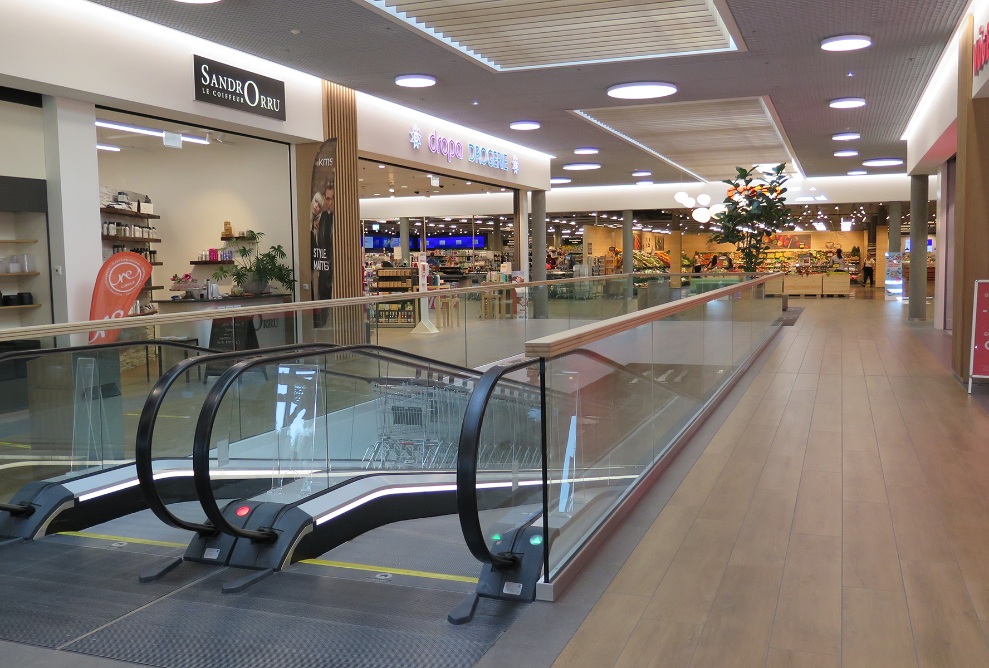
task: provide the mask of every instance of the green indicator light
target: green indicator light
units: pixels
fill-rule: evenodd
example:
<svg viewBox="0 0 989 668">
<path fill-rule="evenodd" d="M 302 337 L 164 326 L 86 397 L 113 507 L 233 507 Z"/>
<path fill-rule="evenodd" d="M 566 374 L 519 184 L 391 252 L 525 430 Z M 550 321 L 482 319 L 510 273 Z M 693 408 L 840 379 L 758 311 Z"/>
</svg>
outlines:
<svg viewBox="0 0 989 668">
<path fill-rule="evenodd" d="M 534 546 L 540 545 L 543 543 L 543 539 L 541 535 L 532 535 L 529 540 L 530 544 Z"/>
<path fill-rule="evenodd" d="M 496 542 L 501 540 L 502 538 L 501 534 L 497 533 L 492 535 L 492 540 Z"/>
</svg>

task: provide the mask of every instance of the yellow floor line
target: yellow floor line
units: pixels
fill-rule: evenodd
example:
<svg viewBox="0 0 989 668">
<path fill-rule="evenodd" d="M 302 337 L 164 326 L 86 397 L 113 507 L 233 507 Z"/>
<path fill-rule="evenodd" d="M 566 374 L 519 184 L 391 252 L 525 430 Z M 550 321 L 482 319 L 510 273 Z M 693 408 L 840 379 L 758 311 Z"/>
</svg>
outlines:
<svg viewBox="0 0 989 668">
<path fill-rule="evenodd" d="M 100 540 L 118 542 L 124 542 L 145 545 L 150 545 L 166 547 L 186 548 L 186 544 L 163 541 L 116 536 L 83 532 L 68 531 L 58 532 L 58 535 L 62 535 L 79 537 Z"/>
<path fill-rule="evenodd" d="M 447 574 L 376 566 L 316 559 L 309 559 L 298 562 L 301 563 L 348 569 L 408 576 L 477 584 L 477 578 Z"/>
<path fill-rule="evenodd" d="M 31 449 L 31 446 L 27 444 L 17 443 L 6 441 L 0 441 L 0 445 L 22 449 Z"/>
</svg>

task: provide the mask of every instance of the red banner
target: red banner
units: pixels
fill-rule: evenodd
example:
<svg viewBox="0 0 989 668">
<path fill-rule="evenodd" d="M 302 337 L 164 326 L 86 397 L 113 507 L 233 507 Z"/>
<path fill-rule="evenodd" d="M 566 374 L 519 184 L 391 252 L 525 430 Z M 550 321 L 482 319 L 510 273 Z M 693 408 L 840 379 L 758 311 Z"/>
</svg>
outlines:
<svg viewBox="0 0 989 668">
<path fill-rule="evenodd" d="M 151 274 L 152 266 L 144 257 L 132 252 L 121 252 L 113 255 L 104 263 L 98 275 L 93 293 L 90 315 L 90 320 L 105 320 L 120 319 L 125 317 Z M 88 343 L 111 343 L 116 340 L 120 329 L 91 332 Z"/>
</svg>

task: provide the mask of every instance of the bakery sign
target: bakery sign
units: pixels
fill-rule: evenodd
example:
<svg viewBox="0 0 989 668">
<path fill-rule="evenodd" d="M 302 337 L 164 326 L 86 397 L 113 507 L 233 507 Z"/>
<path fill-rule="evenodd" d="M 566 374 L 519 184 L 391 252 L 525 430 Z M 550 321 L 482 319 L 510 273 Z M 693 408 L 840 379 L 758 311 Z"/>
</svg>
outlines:
<svg viewBox="0 0 989 668">
<path fill-rule="evenodd" d="M 439 155 L 449 163 L 456 161 L 464 161 L 506 172 L 511 171 L 513 175 L 518 175 L 521 167 L 520 161 L 518 157 L 496 149 L 470 142 L 465 143 L 459 139 L 448 137 L 433 129 L 427 137 L 417 124 L 413 124 L 409 133 L 409 140 L 412 148 L 417 151 L 425 147 L 431 153 Z"/>
<path fill-rule="evenodd" d="M 285 87 L 284 82 L 199 56 L 194 54 L 195 94 L 196 100 L 284 121 L 286 117 L 285 108 Z"/>
</svg>

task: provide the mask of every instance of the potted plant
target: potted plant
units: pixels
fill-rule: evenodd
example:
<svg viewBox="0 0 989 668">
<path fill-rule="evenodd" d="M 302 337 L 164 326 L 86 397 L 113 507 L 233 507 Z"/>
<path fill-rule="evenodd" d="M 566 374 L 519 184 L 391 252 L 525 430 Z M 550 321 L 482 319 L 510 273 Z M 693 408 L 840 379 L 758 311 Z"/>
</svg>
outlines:
<svg viewBox="0 0 989 668">
<path fill-rule="evenodd" d="M 736 179 L 723 181 L 729 186 L 724 203 L 724 210 L 712 219 L 714 231 L 711 237 L 712 243 L 733 243 L 741 254 L 744 272 L 755 272 L 770 247 L 769 240 L 776 234 L 793 225 L 784 197 L 786 190 L 784 186 L 789 177 L 784 174 L 785 163 L 781 163 L 768 172 L 757 175 L 758 166 L 748 169 L 737 167 Z"/>
<path fill-rule="evenodd" d="M 259 295 L 264 293 L 272 282 L 279 283 L 291 292 L 296 282 L 292 268 L 282 262 L 288 255 L 281 245 L 274 245 L 262 253 L 259 248 L 259 243 L 265 233 L 248 230 L 244 235 L 244 242 L 234 251 L 234 265 L 221 265 L 212 276 L 214 280 L 221 280 L 231 276 L 235 285 L 247 293 Z"/>
</svg>

